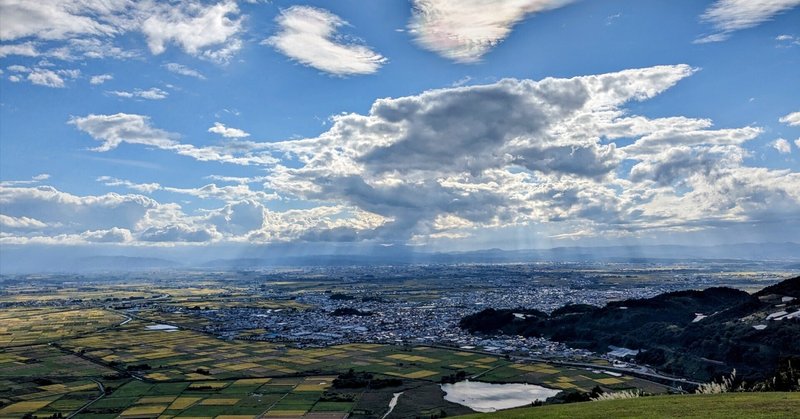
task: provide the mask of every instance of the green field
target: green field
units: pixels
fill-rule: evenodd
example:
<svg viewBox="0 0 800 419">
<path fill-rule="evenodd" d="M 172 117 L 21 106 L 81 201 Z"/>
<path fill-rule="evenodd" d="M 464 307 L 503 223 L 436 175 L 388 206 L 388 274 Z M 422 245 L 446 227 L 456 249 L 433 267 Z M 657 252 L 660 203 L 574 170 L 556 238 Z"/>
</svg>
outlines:
<svg viewBox="0 0 800 419">
<path fill-rule="evenodd" d="M 440 347 L 353 343 L 319 347 L 294 347 L 285 343 L 221 338 L 200 331 L 214 322 L 192 313 L 195 307 L 246 307 L 303 310 L 305 306 L 291 299 L 255 298 L 234 284 L 197 282 L 186 287 L 156 286 L 143 291 L 130 285 L 120 288 L 97 286 L 35 292 L 25 288 L 8 291 L 0 299 L 11 305 L 0 312 L 0 418 L 17 418 L 29 413 L 45 418 L 57 413 L 65 415 L 81 410 L 76 419 L 187 417 L 228 418 L 307 417 L 319 419 L 365 419 L 383 415 L 394 393 L 404 392 L 393 412 L 396 417 L 452 416 L 472 413 L 468 408 L 444 400 L 438 383 L 459 373 L 489 382 L 528 382 L 560 390 L 589 391 L 598 385 L 606 391 L 636 389 L 655 394 L 667 392 L 667 387 L 627 375 L 611 375 L 594 368 L 581 368 L 542 363 L 524 363 L 486 353 Z M 377 380 L 393 383 L 385 387 L 333 387 L 333 379 L 349 370 L 371 374 Z M 181 327 L 176 331 L 150 330 L 153 324 L 173 324 Z M 425 300 L 432 292 L 412 288 L 411 297 Z M 27 307 L 38 296 L 54 306 Z M 288 286 L 328 288 L 327 284 L 306 283 Z M 239 336 L 250 334 L 249 329 L 238 330 Z M 76 300 L 85 291 L 86 299 Z"/>
<path fill-rule="evenodd" d="M 800 393 L 729 393 L 716 395 L 686 395 L 645 397 L 633 399 L 577 403 L 564 405 L 553 405 L 529 408 L 514 409 L 493 413 L 462 416 L 466 419 L 510 419 L 535 418 L 539 419 L 558 418 L 578 419 L 583 418 L 744 418 L 800 418 Z"/>
</svg>

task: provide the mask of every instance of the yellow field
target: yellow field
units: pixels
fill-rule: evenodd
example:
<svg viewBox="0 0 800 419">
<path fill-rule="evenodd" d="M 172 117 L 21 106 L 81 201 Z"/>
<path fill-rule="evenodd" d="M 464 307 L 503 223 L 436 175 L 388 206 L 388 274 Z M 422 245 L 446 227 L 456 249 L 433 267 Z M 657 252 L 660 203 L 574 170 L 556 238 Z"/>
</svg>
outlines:
<svg viewBox="0 0 800 419">
<path fill-rule="evenodd" d="M 51 308 L 4 308 L 0 313 L 0 347 L 24 345 L 61 339 L 67 337 L 73 336 L 117 324 L 124 320 L 123 316 L 101 309 L 59 310 Z"/>
</svg>

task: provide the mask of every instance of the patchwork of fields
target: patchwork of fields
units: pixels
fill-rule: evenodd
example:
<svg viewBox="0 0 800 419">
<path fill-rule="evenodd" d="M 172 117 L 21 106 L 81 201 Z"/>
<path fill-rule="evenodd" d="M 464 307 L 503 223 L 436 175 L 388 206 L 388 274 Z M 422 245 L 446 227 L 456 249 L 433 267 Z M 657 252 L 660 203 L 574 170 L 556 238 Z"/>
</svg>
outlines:
<svg viewBox="0 0 800 419">
<path fill-rule="evenodd" d="M 665 391 L 665 387 L 629 376 L 618 377 L 599 372 L 540 363 L 516 363 L 504 358 L 483 353 L 427 346 L 404 346 L 358 343 L 320 347 L 298 348 L 275 343 L 224 339 L 180 327 L 153 327 L 166 320 L 154 312 L 143 312 L 133 318 L 102 306 L 92 308 L 62 305 L 54 307 L 10 307 L 0 312 L 0 418 L 15 418 L 30 414 L 40 417 L 75 414 L 76 418 L 166 418 L 177 417 L 230 418 L 304 417 L 323 419 L 380 417 L 386 412 L 393 393 L 405 392 L 394 414 L 399 417 L 411 414 L 434 415 L 467 413 L 468 409 L 443 400 L 437 383 L 458 373 L 492 382 L 530 382 L 554 388 L 587 391 L 596 386 L 611 389 L 639 388 L 655 393 Z M 384 388 L 336 388 L 334 378 L 350 370 L 392 383 Z M 182 290 L 185 294 L 170 303 L 190 307 L 198 300 L 206 298 L 210 307 L 223 303 L 200 290 Z M 303 309 L 295 303 L 288 301 L 280 304 L 283 308 Z"/>
<path fill-rule="evenodd" d="M 0 347 L 26 345 L 52 341 L 89 332 L 120 323 L 125 317 L 107 310 L 95 309 L 60 310 L 33 308 L 7 308 L 0 311 Z"/>
</svg>

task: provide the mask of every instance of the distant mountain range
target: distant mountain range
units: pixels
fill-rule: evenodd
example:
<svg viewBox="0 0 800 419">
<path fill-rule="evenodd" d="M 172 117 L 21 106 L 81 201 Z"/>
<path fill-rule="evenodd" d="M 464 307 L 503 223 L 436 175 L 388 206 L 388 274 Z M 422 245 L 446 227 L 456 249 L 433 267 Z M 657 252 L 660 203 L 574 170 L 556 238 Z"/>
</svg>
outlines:
<svg viewBox="0 0 800 419">
<path fill-rule="evenodd" d="M 112 271 L 117 269 L 132 270 L 139 270 L 162 269 L 177 268 L 183 266 L 179 263 L 171 260 L 151 257 L 110 256 L 89 256 L 79 258 L 74 260 L 72 265 L 67 267 L 67 270 L 82 271 Z"/>
<path fill-rule="evenodd" d="M 390 248 L 380 249 L 364 254 L 320 254 L 307 256 L 273 255 L 257 258 L 216 259 L 197 265 L 202 267 L 223 268 L 247 268 L 277 266 L 283 265 L 288 266 L 331 266 L 427 263 L 447 264 L 460 263 L 518 263 L 548 261 L 565 262 L 609 261 L 614 262 L 676 261 L 699 260 L 782 261 L 800 261 L 800 243 L 763 243 L 761 244 L 739 244 L 712 246 L 691 246 L 669 245 L 594 247 L 561 247 L 549 249 L 508 250 L 494 249 L 460 252 L 439 252 L 433 253 L 417 252 L 407 248 L 394 249 Z"/>
<path fill-rule="evenodd" d="M 511 250 L 492 249 L 460 252 L 424 252 L 408 246 L 354 246 L 332 250 L 312 245 L 289 245 L 255 246 L 226 249 L 190 248 L 137 248 L 125 254 L 101 255 L 91 253 L 100 250 L 89 248 L 69 249 L 43 246 L 34 248 L 6 246 L 0 252 L 0 273 L 127 271 L 175 269 L 215 269 L 220 270 L 255 269 L 273 267 L 427 264 L 486 263 L 567 262 L 675 262 L 709 260 L 782 262 L 786 269 L 800 269 L 800 243 L 750 243 L 708 246 L 661 245 L 635 246 L 583 247 L 560 247 L 548 249 Z"/>
</svg>

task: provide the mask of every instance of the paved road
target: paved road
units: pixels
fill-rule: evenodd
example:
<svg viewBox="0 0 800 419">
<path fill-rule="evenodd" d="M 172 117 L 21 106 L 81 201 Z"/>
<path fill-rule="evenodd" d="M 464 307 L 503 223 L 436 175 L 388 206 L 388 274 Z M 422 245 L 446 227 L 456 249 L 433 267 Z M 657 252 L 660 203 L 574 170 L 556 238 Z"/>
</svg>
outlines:
<svg viewBox="0 0 800 419">
<path fill-rule="evenodd" d="M 85 404 L 80 408 L 66 417 L 68 419 L 72 418 L 79 414 L 86 409 L 91 405 L 104 397 L 106 393 L 104 385 L 99 380 L 91 379 L 98 385 L 98 389 L 100 393 L 96 398 L 90 401 Z"/>
</svg>

